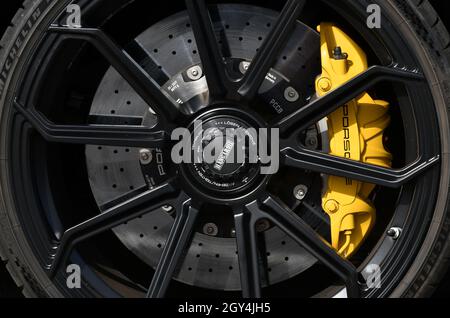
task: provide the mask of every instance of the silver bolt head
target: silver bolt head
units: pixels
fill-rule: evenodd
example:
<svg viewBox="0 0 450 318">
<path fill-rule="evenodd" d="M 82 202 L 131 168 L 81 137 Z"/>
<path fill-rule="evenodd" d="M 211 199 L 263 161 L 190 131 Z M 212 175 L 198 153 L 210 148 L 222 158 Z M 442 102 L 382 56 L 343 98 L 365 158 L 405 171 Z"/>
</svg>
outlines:
<svg viewBox="0 0 450 318">
<path fill-rule="evenodd" d="M 203 71 L 201 67 L 197 65 L 192 67 L 187 71 L 187 75 L 190 80 L 195 81 L 200 80 L 203 75 Z"/>
<path fill-rule="evenodd" d="M 287 87 L 284 94 L 285 99 L 290 102 L 295 102 L 299 100 L 300 96 L 298 92 L 292 87 Z"/>
<path fill-rule="evenodd" d="M 308 192 L 308 187 L 304 185 L 299 185 L 294 188 L 294 195 L 296 199 L 300 201 L 304 200 Z"/>
<path fill-rule="evenodd" d="M 173 212 L 173 207 L 169 205 L 166 205 L 162 207 L 162 210 L 167 213 L 169 213 Z"/>
<path fill-rule="evenodd" d="M 388 230 L 387 235 L 391 237 L 392 239 L 396 240 L 400 237 L 402 233 L 402 229 L 398 227 L 393 227 Z"/>
<path fill-rule="evenodd" d="M 210 236 L 217 236 L 219 231 L 219 230 L 216 224 L 212 223 L 208 223 L 204 225 L 203 229 L 203 233 Z"/>
<path fill-rule="evenodd" d="M 142 165 L 146 165 L 150 164 L 153 160 L 153 156 L 151 150 L 149 149 L 141 149 L 139 154 L 140 156 L 140 161 Z"/>
<path fill-rule="evenodd" d="M 250 64 L 250 62 L 244 61 L 240 63 L 239 68 L 240 72 L 243 74 L 244 74 L 248 71 Z"/>
</svg>

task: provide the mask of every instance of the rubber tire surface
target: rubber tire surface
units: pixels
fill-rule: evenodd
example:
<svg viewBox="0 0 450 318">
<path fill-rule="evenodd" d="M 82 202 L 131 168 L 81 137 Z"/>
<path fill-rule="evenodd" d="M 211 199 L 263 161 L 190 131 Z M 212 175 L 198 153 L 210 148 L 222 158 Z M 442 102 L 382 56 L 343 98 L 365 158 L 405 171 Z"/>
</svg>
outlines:
<svg viewBox="0 0 450 318">
<path fill-rule="evenodd" d="M 414 43 L 421 63 L 429 66 L 424 71 L 431 84 L 441 126 L 442 152 L 442 159 L 440 192 L 430 229 L 418 255 L 401 282 L 391 296 L 396 297 L 423 297 L 430 296 L 448 269 L 450 262 L 450 232 L 449 191 L 450 170 L 449 151 L 450 144 L 449 121 L 450 91 L 450 35 L 436 12 L 427 0 L 382 0 L 384 8 L 391 10 L 393 15 L 399 15 L 398 27 L 410 35 L 409 41 Z M 14 94 L 14 85 L 18 75 L 26 60 L 26 50 L 34 44 L 40 31 L 39 26 L 58 10 L 61 12 L 67 1 L 41 0 L 27 0 L 16 14 L 0 42 L 0 259 L 6 263 L 6 267 L 17 285 L 26 297 L 62 297 L 61 293 L 48 278 L 34 256 L 30 245 L 21 229 L 15 210 L 7 178 L 6 130 L 7 110 L 11 105 Z M 365 0 L 354 0 L 365 3 Z"/>
</svg>

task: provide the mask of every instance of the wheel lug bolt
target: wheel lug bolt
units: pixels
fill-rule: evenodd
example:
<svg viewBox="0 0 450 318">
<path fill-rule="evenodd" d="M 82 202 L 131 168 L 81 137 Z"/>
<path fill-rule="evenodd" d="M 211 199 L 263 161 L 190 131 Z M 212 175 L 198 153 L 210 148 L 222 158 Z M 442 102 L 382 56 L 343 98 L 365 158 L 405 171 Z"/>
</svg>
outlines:
<svg viewBox="0 0 450 318">
<path fill-rule="evenodd" d="M 153 159 L 153 156 L 151 150 L 147 149 L 141 149 L 140 152 L 140 161 L 142 165 L 147 165 L 151 163 Z"/>
<path fill-rule="evenodd" d="M 294 195 L 297 200 L 302 201 L 306 196 L 308 192 L 308 187 L 304 185 L 299 185 L 294 188 Z"/>
</svg>

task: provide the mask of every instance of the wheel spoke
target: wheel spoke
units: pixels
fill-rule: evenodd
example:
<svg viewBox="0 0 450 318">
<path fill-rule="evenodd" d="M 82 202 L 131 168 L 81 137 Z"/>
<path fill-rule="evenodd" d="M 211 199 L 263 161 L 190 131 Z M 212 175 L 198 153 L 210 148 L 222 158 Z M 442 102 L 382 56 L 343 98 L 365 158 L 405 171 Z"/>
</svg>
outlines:
<svg viewBox="0 0 450 318">
<path fill-rule="evenodd" d="M 53 257 L 53 261 L 49 268 L 51 277 L 55 275 L 61 266 L 65 265 L 75 245 L 83 241 L 138 217 L 157 209 L 165 204 L 164 197 L 176 192 L 170 182 L 162 185 L 146 191 L 139 195 L 127 200 L 108 209 L 102 213 L 90 219 L 67 230 L 63 235 L 60 241 L 55 248 L 56 252 Z"/>
<path fill-rule="evenodd" d="M 225 96 L 231 83 L 227 75 L 224 60 L 220 50 L 209 11 L 208 10 L 205 0 L 186 0 L 186 4 L 191 23 L 202 63 L 204 73 L 206 77 L 210 95 L 212 99 Z"/>
<path fill-rule="evenodd" d="M 288 0 L 276 23 L 256 55 L 247 72 L 243 80 L 239 89 L 239 94 L 247 100 L 251 100 L 255 97 L 265 78 L 269 72 L 280 52 L 286 44 L 298 18 L 305 4 L 305 0 Z"/>
<path fill-rule="evenodd" d="M 389 169 L 365 163 L 359 162 L 305 149 L 297 150 L 291 148 L 287 148 L 281 151 L 282 157 L 281 161 L 286 165 L 291 167 L 308 170 L 329 175 L 338 176 L 386 187 L 397 188 L 416 178 L 440 161 L 440 156 L 437 155 L 428 160 L 420 159 L 408 166 L 399 170 Z"/>
<path fill-rule="evenodd" d="M 109 126 L 103 125 L 94 126 L 72 125 L 56 125 L 52 123 L 40 113 L 38 111 L 26 109 L 16 102 L 15 106 L 19 113 L 24 116 L 27 121 L 33 126 L 46 141 L 51 142 L 72 144 L 95 145 L 125 147 L 160 148 L 168 138 L 168 134 L 163 131 L 159 131 L 152 129 L 137 127 L 114 125 Z"/>
<path fill-rule="evenodd" d="M 411 71 L 404 68 L 394 67 L 373 66 L 363 73 L 357 76 L 345 84 L 337 88 L 326 95 L 314 101 L 279 121 L 275 126 L 279 128 L 282 135 L 294 131 L 303 131 L 326 117 L 337 109 L 353 99 L 358 97 L 376 84 L 385 81 L 408 83 L 419 82 L 426 80 L 423 75 L 416 71 Z"/>
<path fill-rule="evenodd" d="M 87 41 L 92 44 L 130 85 L 145 102 L 160 116 L 166 120 L 178 118 L 182 115 L 176 104 L 168 94 L 164 92 L 154 79 L 151 78 L 148 74 L 132 57 L 101 30 L 93 28 L 71 28 L 55 26 L 51 26 L 48 32 L 58 33 L 63 35 L 65 39 L 75 39 Z"/>
<path fill-rule="evenodd" d="M 166 295 L 167 290 L 177 268 L 180 263 L 185 251 L 189 247 L 195 228 L 196 221 L 198 217 L 199 211 L 193 207 L 192 207 L 190 199 L 186 198 L 177 209 L 177 214 L 176 218 L 164 247 L 163 251 L 147 294 L 147 298 L 162 298 Z"/>
<path fill-rule="evenodd" d="M 323 264 L 340 277 L 347 287 L 347 293 L 350 298 L 360 297 L 360 291 L 358 281 L 358 273 L 356 267 L 351 263 L 337 254 L 311 227 L 287 207 L 278 202 L 270 196 L 265 200 L 264 204 L 267 209 L 266 217 L 290 236 Z"/>
<path fill-rule="evenodd" d="M 258 247 L 256 227 L 256 219 L 255 206 L 258 203 L 249 204 L 243 211 L 236 212 L 234 217 L 235 221 L 235 228 L 239 262 L 240 272 L 241 286 L 244 298 L 261 298 L 261 279 L 258 252 Z"/>
</svg>

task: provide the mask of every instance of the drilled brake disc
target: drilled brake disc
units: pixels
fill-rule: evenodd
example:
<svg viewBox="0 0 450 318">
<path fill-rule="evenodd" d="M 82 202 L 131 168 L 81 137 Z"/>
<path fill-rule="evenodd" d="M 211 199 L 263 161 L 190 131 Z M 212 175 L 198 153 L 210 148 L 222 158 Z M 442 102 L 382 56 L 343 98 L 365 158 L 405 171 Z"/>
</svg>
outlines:
<svg viewBox="0 0 450 318">
<path fill-rule="evenodd" d="M 187 79 L 183 75 L 188 69 L 201 64 L 187 14 L 180 13 L 153 26 L 141 34 L 130 47 L 138 57 L 140 51 L 145 58 L 141 64 L 182 107 L 198 108 L 204 104 L 208 94 L 206 80 L 196 73 L 199 78 Z M 118 198 L 145 188 L 150 184 L 157 183 L 164 171 L 155 169 L 154 175 L 144 173 L 139 158 L 140 149 L 131 149 L 89 146 L 86 151 L 87 163 L 92 191 L 99 207 L 104 207 Z M 175 278 L 179 281 L 190 285 L 219 290 L 240 290 L 239 273 L 235 239 L 231 236 L 210 236 L 198 231 Z M 217 30 L 225 30 L 217 34 L 224 53 L 230 60 L 251 61 L 279 14 L 269 10 L 243 5 L 222 5 L 216 9 L 213 16 Z M 299 22 L 290 42 L 265 83 L 261 92 L 268 105 L 276 105 L 273 93 L 277 81 L 287 81 L 303 95 L 302 87 L 309 86 L 314 91 L 313 83 L 304 78 L 314 79 L 316 74 L 305 76 L 320 68 L 319 54 L 320 38 L 318 33 Z M 93 123 L 105 123 L 112 118 L 120 124 L 153 126 L 157 120 L 148 107 L 115 70 L 110 68 L 104 77 L 94 99 L 90 113 Z M 152 267 L 156 266 L 174 220 L 169 211 L 161 209 L 118 227 L 114 231 L 121 242 L 139 258 Z M 264 284 L 272 284 L 286 280 L 304 271 L 317 261 L 278 229 L 272 228 L 264 233 L 267 249 L 269 274 Z M 214 224 L 219 228 L 223 224 Z"/>
</svg>

